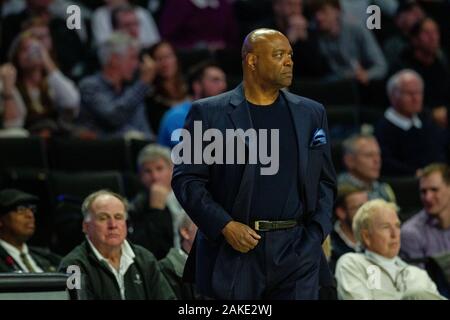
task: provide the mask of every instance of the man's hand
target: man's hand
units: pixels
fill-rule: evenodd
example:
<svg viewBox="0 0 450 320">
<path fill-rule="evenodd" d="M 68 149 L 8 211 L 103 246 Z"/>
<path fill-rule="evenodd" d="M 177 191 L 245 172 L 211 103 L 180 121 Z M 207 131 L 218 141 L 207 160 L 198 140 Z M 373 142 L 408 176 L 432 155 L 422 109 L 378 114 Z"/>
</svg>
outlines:
<svg viewBox="0 0 450 320">
<path fill-rule="evenodd" d="M 140 80 L 147 84 L 151 84 L 153 81 L 155 77 L 156 73 L 156 66 L 155 61 L 147 54 L 143 56 L 143 60 L 140 65 Z"/>
<path fill-rule="evenodd" d="M 153 208 L 163 210 L 165 207 L 167 198 L 170 192 L 170 189 L 164 186 L 156 184 L 153 184 L 150 189 L 150 202 L 149 204 L 151 208 Z"/>
<path fill-rule="evenodd" d="M 236 250 L 240 252 L 245 253 L 255 248 L 261 238 L 253 229 L 246 225 L 235 221 L 231 221 L 223 228 L 222 233 L 229 244 Z"/>
</svg>

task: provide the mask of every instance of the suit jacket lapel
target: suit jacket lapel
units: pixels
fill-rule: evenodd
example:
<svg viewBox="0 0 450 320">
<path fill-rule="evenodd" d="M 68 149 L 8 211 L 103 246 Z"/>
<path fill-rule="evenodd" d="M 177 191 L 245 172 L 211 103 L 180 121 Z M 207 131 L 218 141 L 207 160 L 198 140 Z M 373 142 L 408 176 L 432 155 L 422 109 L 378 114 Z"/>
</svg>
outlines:
<svg viewBox="0 0 450 320">
<path fill-rule="evenodd" d="M 306 186 L 306 175 L 309 147 L 308 149 L 309 134 L 311 131 L 310 127 L 312 122 L 311 115 L 297 97 L 283 90 L 282 93 L 285 97 L 292 115 L 295 129 L 298 147 L 299 170 L 298 171 L 299 175 L 300 189 L 302 200 L 306 206 L 305 188 Z"/>
<path fill-rule="evenodd" d="M 239 215 L 243 223 L 248 223 L 252 193 L 254 184 L 254 178 L 256 170 L 256 165 L 248 163 L 248 158 L 246 162 L 239 188 L 233 207 L 233 215 Z M 241 83 L 235 90 L 230 100 L 231 107 L 229 113 L 230 117 L 235 129 L 242 129 L 244 132 L 253 127 L 251 120 L 250 113 L 244 93 L 243 86 Z M 247 149 L 248 147 L 248 141 L 243 141 Z"/>
<path fill-rule="evenodd" d="M 229 111 L 230 117 L 235 129 L 241 129 L 245 131 L 253 127 L 246 99 L 244 93 L 243 86 L 241 83 L 237 88 L 233 90 L 233 94 L 230 100 L 232 107 Z M 242 141 L 247 145 L 248 145 L 247 141 Z"/>
<path fill-rule="evenodd" d="M 1 245 L 0 248 L 0 263 L 4 265 L 5 267 L 9 269 L 9 271 L 7 272 L 23 271 L 20 266 L 8 253 Z M 2 269 L 1 266 L 0 269 Z"/>
</svg>

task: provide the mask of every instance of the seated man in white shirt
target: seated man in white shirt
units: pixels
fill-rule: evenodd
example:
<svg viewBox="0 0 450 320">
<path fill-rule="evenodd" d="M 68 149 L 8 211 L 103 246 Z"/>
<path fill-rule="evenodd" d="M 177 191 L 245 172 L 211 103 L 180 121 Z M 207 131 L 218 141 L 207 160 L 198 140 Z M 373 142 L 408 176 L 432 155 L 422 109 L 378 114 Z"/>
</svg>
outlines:
<svg viewBox="0 0 450 320">
<path fill-rule="evenodd" d="M 88 196 L 82 204 L 82 212 L 84 217 L 83 226 L 83 231 L 86 235 L 86 241 L 70 252 L 61 262 L 60 271 L 67 272 L 69 266 L 79 266 L 81 274 L 81 286 L 79 295 L 80 299 L 135 300 L 162 299 L 175 299 L 174 294 L 161 272 L 152 253 L 142 247 L 131 244 L 126 240 L 127 232 L 126 220 L 127 216 L 127 201 L 122 196 L 106 190 L 100 190 Z"/>
<path fill-rule="evenodd" d="M 414 266 L 409 265 L 398 257 L 400 246 L 400 221 L 397 214 L 397 208 L 395 204 L 386 202 L 385 200 L 378 199 L 367 202 L 357 212 L 353 220 L 353 231 L 356 238 L 365 249 L 365 253 L 347 253 L 338 260 L 335 274 L 338 285 L 338 298 L 344 300 L 390 300 L 413 299 L 440 300 L 445 298 L 439 294 L 434 283 L 425 271 Z"/>
<path fill-rule="evenodd" d="M 55 272 L 61 258 L 50 252 L 43 249 L 27 246 L 26 242 L 32 237 L 35 231 L 35 223 L 34 212 L 39 199 L 33 195 L 14 189 L 5 189 L 0 191 L 0 272 L 36 272 L 40 273 L 45 272 Z"/>
</svg>

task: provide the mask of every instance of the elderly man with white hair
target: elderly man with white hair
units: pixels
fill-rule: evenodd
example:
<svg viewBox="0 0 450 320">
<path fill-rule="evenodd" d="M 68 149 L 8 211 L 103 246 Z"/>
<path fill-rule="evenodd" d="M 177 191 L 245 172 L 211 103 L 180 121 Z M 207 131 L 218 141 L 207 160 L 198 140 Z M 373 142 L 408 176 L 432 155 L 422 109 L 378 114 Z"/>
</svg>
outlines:
<svg viewBox="0 0 450 320">
<path fill-rule="evenodd" d="M 102 67 L 101 71 L 84 79 L 80 82 L 81 106 L 79 121 L 86 129 L 101 138 L 122 137 L 129 137 L 150 139 L 154 137 L 146 117 L 144 100 L 151 88 L 152 82 L 155 76 L 155 63 L 148 55 L 144 56 L 143 61 L 139 62 L 139 44 L 127 34 L 116 32 L 100 45 L 98 54 Z M 134 81 L 135 73 L 139 69 L 139 77 Z"/>
<path fill-rule="evenodd" d="M 92 300 L 139 300 L 162 299 L 176 299 L 173 292 L 160 270 L 154 255 L 144 248 L 130 243 L 126 240 L 127 234 L 126 222 L 128 215 L 128 203 L 121 195 L 105 190 L 100 190 L 89 195 L 82 204 L 83 222 L 83 231 L 86 235 L 86 241 L 71 251 L 62 261 L 59 269 L 63 272 L 68 272 L 68 266 L 77 266 L 81 273 L 81 289 L 80 298 Z"/>
<path fill-rule="evenodd" d="M 414 266 L 409 265 L 398 257 L 400 246 L 400 221 L 397 214 L 397 206 L 382 199 L 376 199 L 368 202 L 359 209 L 353 219 L 353 231 L 356 238 L 365 250 L 364 253 L 347 253 L 338 260 L 335 273 L 338 286 L 338 298 L 346 300 L 381 300 L 424 299 L 446 299 L 440 295 L 434 283 L 425 271 Z"/>
<path fill-rule="evenodd" d="M 424 83 L 420 75 L 413 70 L 405 69 L 395 73 L 387 82 L 387 92 L 392 106 L 386 110 L 384 116 L 376 126 L 375 135 L 381 147 L 382 161 L 382 175 L 411 175 L 416 174 L 417 170 L 433 162 L 446 162 L 447 158 L 448 135 L 446 131 L 437 127 L 426 113 L 422 113 L 423 109 L 423 99 Z"/>
</svg>

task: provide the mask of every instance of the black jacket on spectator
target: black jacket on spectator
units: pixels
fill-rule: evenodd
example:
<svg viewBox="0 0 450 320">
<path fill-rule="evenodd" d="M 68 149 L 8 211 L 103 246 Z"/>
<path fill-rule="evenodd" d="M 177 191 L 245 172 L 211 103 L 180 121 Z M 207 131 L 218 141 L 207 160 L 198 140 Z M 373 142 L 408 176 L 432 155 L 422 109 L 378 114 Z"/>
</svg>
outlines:
<svg viewBox="0 0 450 320">
<path fill-rule="evenodd" d="M 45 272 L 56 272 L 58 266 L 61 260 L 61 257 L 46 250 L 42 248 L 28 246 L 29 253 L 38 266 Z M 22 271 L 20 265 L 8 254 L 4 248 L 0 246 L 0 272 L 15 272 Z"/>
<path fill-rule="evenodd" d="M 129 236 L 133 243 L 138 244 L 151 251 L 155 256 L 159 260 L 165 257 L 171 248 L 173 247 L 174 241 L 172 218 L 171 214 L 167 207 L 162 210 L 149 207 L 149 195 L 145 191 L 136 196 L 132 203 L 132 208 L 130 214 L 130 227 L 131 225 Z"/>
<path fill-rule="evenodd" d="M 191 300 L 200 299 L 200 297 L 195 294 L 194 284 L 190 283 L 183 282 L 182 277 L 185 264 L 187 257 L 186 253 L 183 255 L 180 251 L 181 249 L 172 248 L 166 257 L 158 261 L 159 266 L 162 272 L 178 299 L 183 300 Z"/>
<path fill-rule="evenodd" d="M 62 261 L 59 270 L 64 273 L 69 265 L 75 265 L 79 267 L 82 277 L 80 298 L 90 300 L 120 300 L 121 298 L 119 286 L 115 277 L 106 263 L 98 260 L 87 241 L 85 241 L 66 256 Z M 125 290 L 125 300 L 150 300 L 154 299 L 165 300 L 171 300 L 176 299 L 166 280 L 160 271 L 155 257 L 147 250 L 139 246 L 136 246 L 129 243 L 135 255 L 134 262 L 128 269 L 124 276 Z"/>
<path fill-rule="evenodd" d="M 408 175 L 414 175 L 416 170 L 434 162 L 447 162 L 447 157 L 448 139 L 447 132 L 435 126 L 429 117 L 424 114 L 419 117 L 422 122 L 422 128 L 420 129 L 413 127 L 406 131 L 396 126 L 384 117 L 378 123 L 375 130 L 375 135 L 380 145 L 382 156 L 382 174 L 391 176 Z"/>
</svg>

